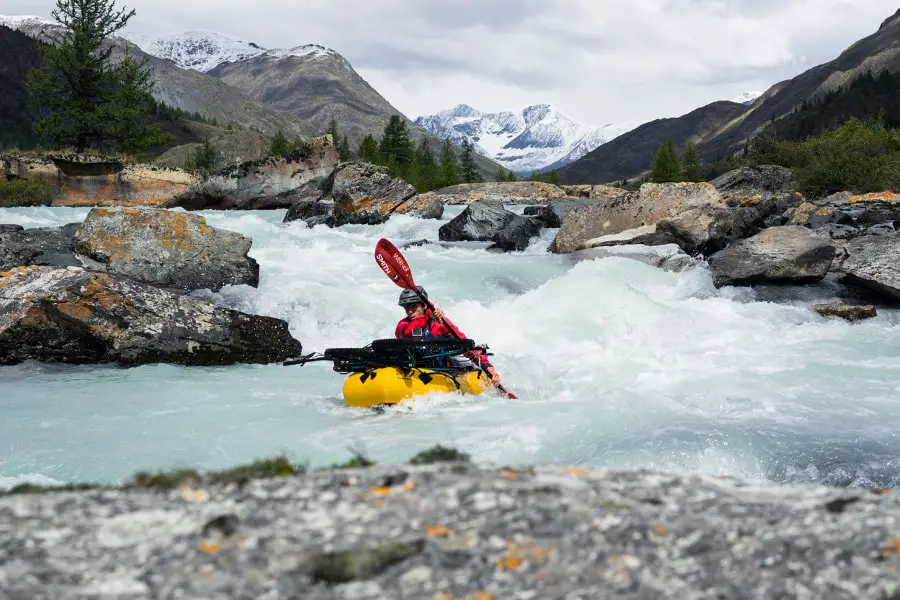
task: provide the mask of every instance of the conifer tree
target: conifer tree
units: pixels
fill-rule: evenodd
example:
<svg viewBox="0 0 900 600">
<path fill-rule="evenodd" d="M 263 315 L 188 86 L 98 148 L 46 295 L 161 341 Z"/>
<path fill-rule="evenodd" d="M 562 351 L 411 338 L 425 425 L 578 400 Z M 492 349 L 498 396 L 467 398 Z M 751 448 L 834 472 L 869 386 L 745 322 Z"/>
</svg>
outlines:
<svg viewBox="0 0 900 600">
<path fill-rule="evenodd" d="M 440 170 L 438 187 L 445 187 L 455 185 L 460 183 L 459 165 L 457 157 L 450 140 L 446 140 L 442 143 L 440 158 Z"/>
<path fill-rule="evenodd" d="M 682 177 L 684 181 L 698 182 L 703 180 L 703 167 L 702 162 L 697 153 L 695 143 L 688 143 L 683 153 L 681 160 L 682 170 Z"/>
<path fill-rule="evenodd" d="M 348 136 L 345 134 L 342 138 L 340 143 L 337 148 L 338 153 L 340 161 L 349 161 L 352 157 L 352 153 L 350 147 Z"/>
<path fill-rule="evenodd" d="M 656 183 L 680 181 L 681 169 L 677 153 L 674 144 L 671 140 L 667 140 L 660 147 L 654 159 L 650 175 L 650 181 Z"/>
<path fill-rule="evenodd" d="M 378 149 L 382 158 L 386 163 L 389 159 L 389 156 L 393 155 L 395 164 L 402 170 L 412 162 L 413 156 L 413 149 L 406 123 L 399 115 L 392 115 L 385 127 L 382 139 Z"/>
<path fill-rule="evenodd" d="M 438 183 L 438 165 L 425 137 L 422 136 L 415 152 L 415 158 L 413 164 L 416 168 L 416 173 L 418 177 L 418 183 L 411 181 L 411 176 L 408 175 L 408 181 L 415 186 L 420 193 L 433 189 Z"/>
<path fill-rule="evenodd" d="M 289 150 L 289 142 L 281 129 L 271 138 L 268 154 L 272 156 L 281 156 L 287 154 Z"/>
<path fill-rule="evenodd" d="M 483 179 L 477 169 L 473 155 L 473 146 L 467 138 L 464 138 L 462 144 L 462 153 L 460 159 L 460 174 L 462 181 L 466 183 L 481 182 Z"/>
<path fill-rule="evenodd" d="M 361 141 L 357 153 L 358 160 L 375 164 L 380 164 L 379 144 L 372 134 L 366 134 Z"/>
<path fill-rule="evenodd" d="M 54 145 L 61 147 L 72 146 L 78 154 L 91 147 L 103 151 L 111 145 L 121 151 L 134 151 L 167 142 L 169 137 L 161 133 L 158 125 L 151 124 L 153 85 L 144 61 L 138 62 L 129 56 L 117 63 L 112 58 L 112 46 L 106 40 L 125 27 L 136 10 L 116 9 L 114 0 L 58 0 L 51 16 L 62 28 L 56 44 L 43 45 L 43 65 L 30 71 L 27 82 L 29 102 L 37 115 L 33 130 Z"/>
</svg>

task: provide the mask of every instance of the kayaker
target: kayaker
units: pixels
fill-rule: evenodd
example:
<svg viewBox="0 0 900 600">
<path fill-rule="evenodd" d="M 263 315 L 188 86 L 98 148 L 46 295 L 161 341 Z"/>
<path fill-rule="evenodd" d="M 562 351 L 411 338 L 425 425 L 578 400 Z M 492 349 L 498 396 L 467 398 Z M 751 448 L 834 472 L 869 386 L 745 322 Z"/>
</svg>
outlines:
<svg viewBox="0 0 900 600">
<path fill-rule="evenodd" d="M 460 339 L 469 339 L 452 323 L 446 319 L 442 310 L 435 306 L 433 311 L 427 308 L 418 294 L 411 290 L 405 288 L 400 295 L 398 303 L 406 312 L 406 316 L 398 322 L 395 332 L 396 338 L 452 336 L 451 327 Z M 476 366 L 483 367 L 491 377 L 492 384 L 500 384 L 500 377 L 489 361 L 487 355 L 480 350 L 474 350 L 465 354 Z M 419 291 L 424 298 L 429 298 L 423 286 L 417 286 Z"/>
</svg>

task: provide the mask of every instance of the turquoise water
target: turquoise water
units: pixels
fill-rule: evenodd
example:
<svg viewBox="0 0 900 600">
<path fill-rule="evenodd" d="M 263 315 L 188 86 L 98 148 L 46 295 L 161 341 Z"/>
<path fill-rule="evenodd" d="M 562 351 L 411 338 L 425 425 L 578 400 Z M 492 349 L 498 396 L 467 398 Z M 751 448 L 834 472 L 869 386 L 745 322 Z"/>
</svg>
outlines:
<svg viewBox="0 0 900 600">
<path fill-rule="evenodd" d="M 754 482 L 821 482 L 838 485 L 900 485 L 900 314 L 882 308 L 877 319 L 856 324 L 824 319 L 809 310 L 812 302 L 836 300 L 838 287 L 828 284 L 792 290 L 776 303 L 763 291 L 714 287 L 705 266 L 674 274 L 625 259 L 578 260 L 544 251 L 556 231 L 546 230 L 523 254 L 485 252 L 485 244 L 425 245 L 404 250 L 417 280 L 467 335 L 490 346 L 504 382 L 519 398 L 445 396 L 428 398 L 378 413 L 344 407 L 340 396 L 343 379 L 328 363 L 200 368 L 157 365 L 134 368 L 24 364 L 0 369 L 0 487 L 22 482 L 121 481 L 139 470 L 181 467 L 216 469 L 279 453 L 317 467 L 345 460 L 357 449 L 379 462 L 399 461 L 435 443 L 456 446 L 479 460 L 497 463 L 557 463 L 729 474 Z M 395 215 L 386 225 L 307 229 L 303 223 L 281 224 L 284 211 L 204 212 L 210 224 L 238 231 L 254 239 L 251 254 L 262 266 L 259 289 L 240 286 L 195 295 L 241 310 L 285 319 L 306 352 L 364 344 L 390 335 L 402 313 L 396 305 L 399 289 L 385 277 L 373 259 L 374 243 L 383 235 L 398 245 L 421 238 L 437 242 L 437 228 L 462 209 L 450 206 L 440 222 Z M 83 219 L 87 209 L 0 209 L 0 222 L 49 227 Z"/>
</svg>

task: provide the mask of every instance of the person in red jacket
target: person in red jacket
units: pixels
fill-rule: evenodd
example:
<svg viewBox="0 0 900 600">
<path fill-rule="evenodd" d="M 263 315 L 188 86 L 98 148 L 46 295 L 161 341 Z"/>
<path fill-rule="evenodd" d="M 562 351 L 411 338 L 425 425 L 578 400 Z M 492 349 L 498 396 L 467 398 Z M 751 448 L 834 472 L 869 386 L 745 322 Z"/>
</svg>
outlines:
<svg viewBox="0 0 900 600">
<path fill-rule="evenodd" d="M 433 311 L 429 309 L 416 292 L 405 288 L 400 295 L 398 303 L 406 312 L 406 317 L 399 321 L 395 330 L 395 338 L 452 336 L 450 328 L 457 334 L 460 339 L 468 339 L 456 326 L 446 319 L 442 310 L 435 306 Z M 485 369 L 491 377 L 492 383 L 496 384 L 500 383 L 500 377 L 489 361 L 487 356 L 479 349 L 465 355 L 476 365 Z M 427 293 L 422 286 L 417 286 L 419 291 L 424 298 L 428 298 Z"/>
</svg>

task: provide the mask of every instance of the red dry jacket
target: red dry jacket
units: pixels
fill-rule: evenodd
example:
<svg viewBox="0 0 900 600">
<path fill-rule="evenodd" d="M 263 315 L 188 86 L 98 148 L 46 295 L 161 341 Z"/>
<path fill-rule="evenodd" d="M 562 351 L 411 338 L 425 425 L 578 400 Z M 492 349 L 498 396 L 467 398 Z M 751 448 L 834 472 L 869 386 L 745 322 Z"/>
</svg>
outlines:
<svg viewBox="0 0 900 600">
<path fill-rule="evenodd" d="M 467 339 L 464 333 L 444 316 L 443 323 L 434 320 L 431 309 L 427 309 L 424 316 L 413 318 L 405 317 L 399 321 L 395 330 L 395 337 L 399 338 L 422 337 L 452 337 L 451 328 L 460 339 Z M 474 350 L 464 355 L 477 365 L 486 367 L 491 366 L 487 356 L 480 350 Z"/>
</svg>

